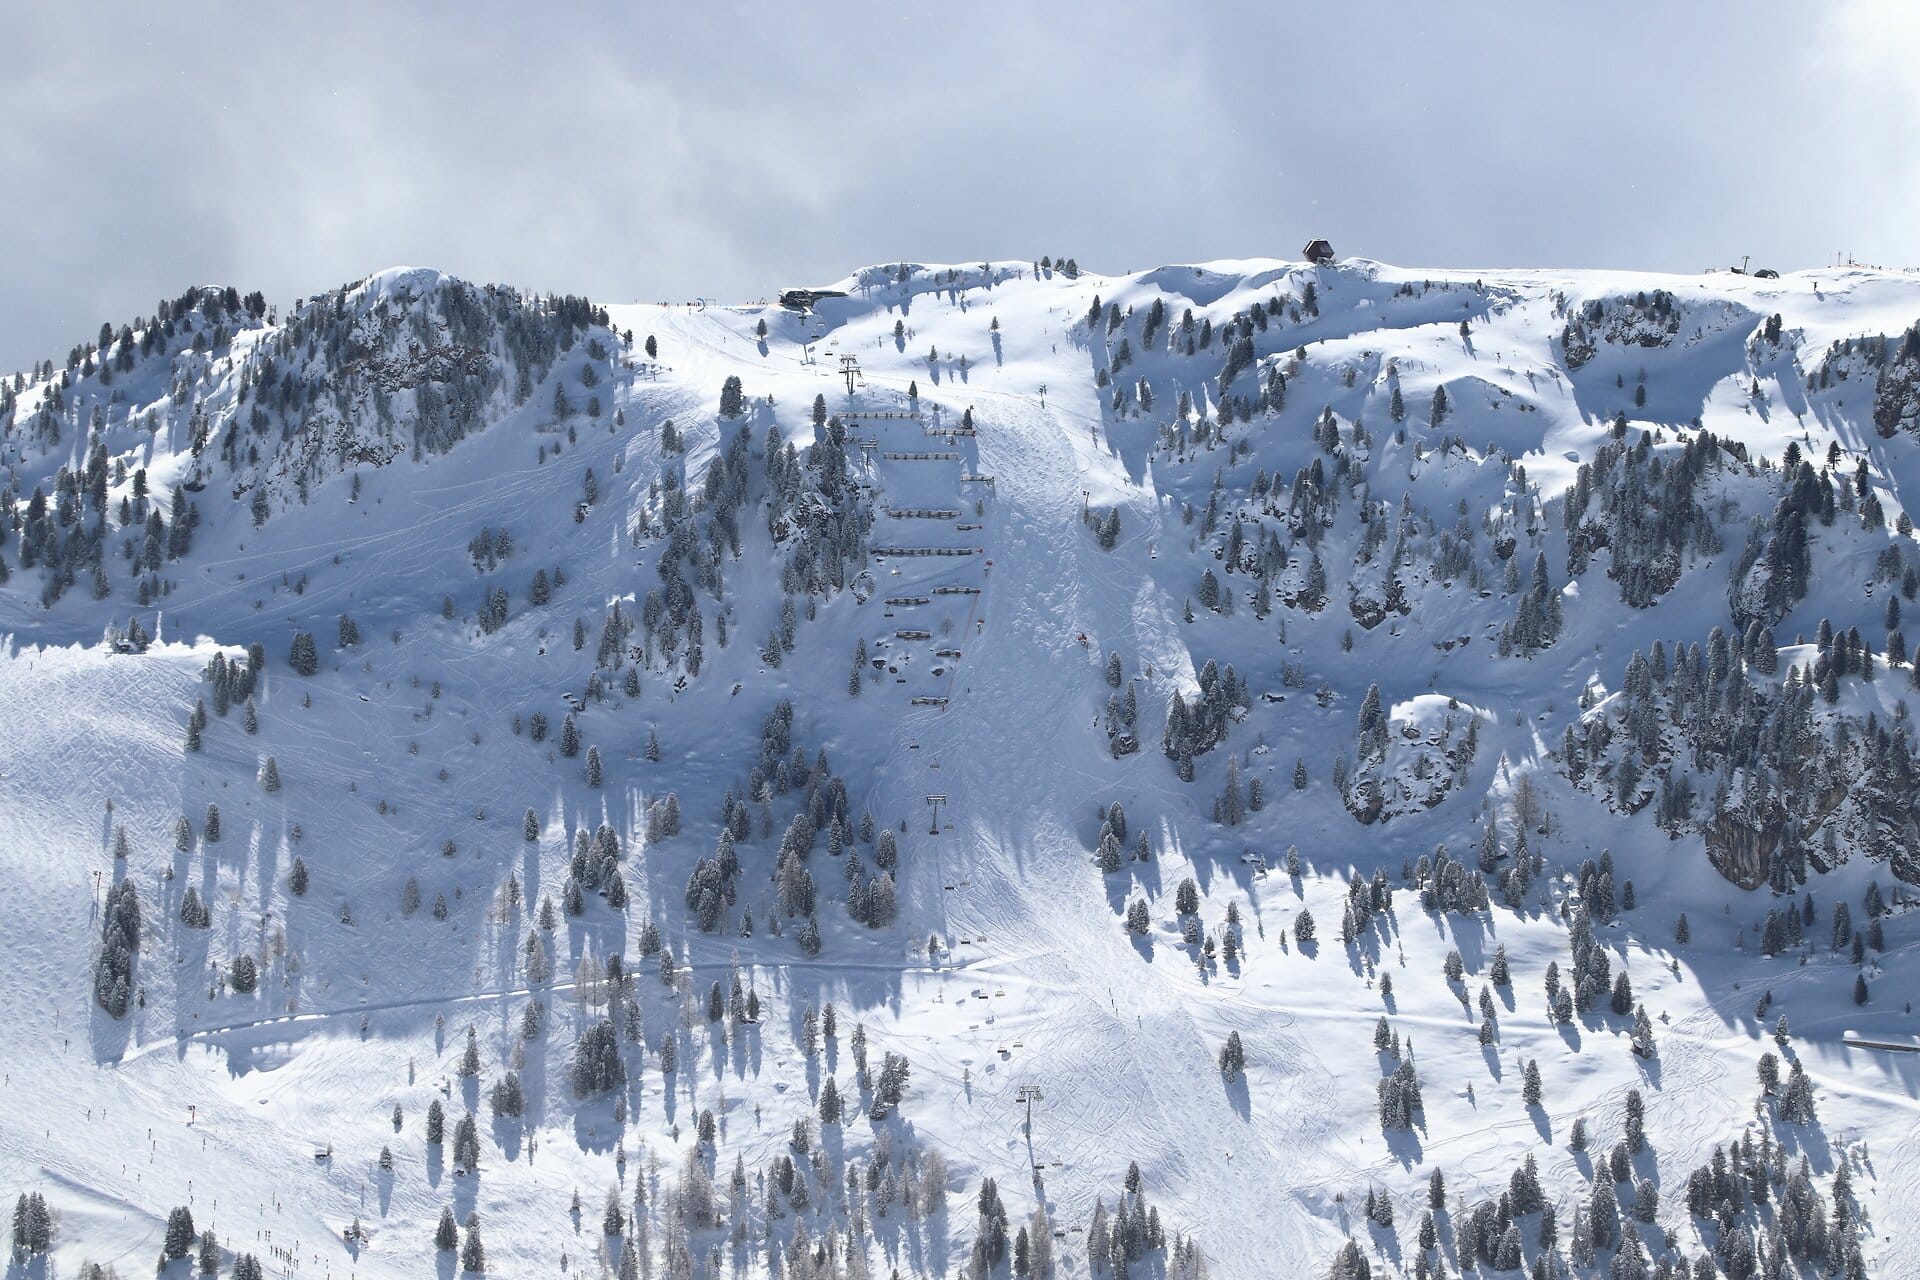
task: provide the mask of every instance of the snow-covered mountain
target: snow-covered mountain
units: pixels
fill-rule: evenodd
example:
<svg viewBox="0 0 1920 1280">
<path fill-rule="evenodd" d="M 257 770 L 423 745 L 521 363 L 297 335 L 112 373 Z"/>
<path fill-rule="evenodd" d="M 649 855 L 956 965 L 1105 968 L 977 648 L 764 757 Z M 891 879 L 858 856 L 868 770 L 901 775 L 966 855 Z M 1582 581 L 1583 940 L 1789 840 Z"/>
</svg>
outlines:
<svg viewBox="0 0 1920 1280">
<path fill-rule="evenodd" d="M 1902 621 L 1920 582 L 1905 494 L 1920 484 L 1920 277 L 1843 269 L 1762 277 L 1407 270 L 1354 260 L 1224 262 L 1097 277 L 1069 261 L 883 266 L 759 306 L 597 305 L 398 269 L 280 308 L 232 289 L 192 289 L 1 386 L 0 659 L 0 885 L 5 901 L 0 1190 L 18 1201 L 19 1275 L 190 1274 L 201 1259 L 232 1275 L 449 1277 L 475 1261 L 502 1276 L 1407 1275 L 1913 1275 L 1920 1174 L 1915 678 Z"/>
</svg>

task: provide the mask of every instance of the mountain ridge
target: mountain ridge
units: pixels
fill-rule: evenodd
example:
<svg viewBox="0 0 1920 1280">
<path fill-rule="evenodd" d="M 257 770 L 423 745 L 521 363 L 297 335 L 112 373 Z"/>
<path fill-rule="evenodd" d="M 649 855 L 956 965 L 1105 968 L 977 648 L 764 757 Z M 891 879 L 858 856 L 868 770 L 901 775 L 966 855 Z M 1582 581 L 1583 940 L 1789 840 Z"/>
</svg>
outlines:
<svg viewBox="0 0 1920 1280">
<path fill-rule="evenodd" d="M 1920 279 L 1852 270 L 1755 277 L 1414 271 L 1354 259 L 1325 266 L 1249 259 L 1106 277 L 1035 262 L 863 267 L 806 308 L 594 305 L 397 268 L 279 311 L 233 290 L 194 290 L 5 392 L 0 702 L 23 733 L 0 785 L 0 884 L 40 908 L 2 953 L 29 978 L 0 1007 L 21 1038 L 10 1064 L 87 1113 L 58 1139 L 10 1124 L 0 1170 L 58 1202 L 60 1260 L 145 1259 L 166 1210 L 211 1185 L 230 1252 L 269 1227 L 371 1275 L 454 1265 L 431 1241 L 440 1210 L 475 1211 L 496 1271 L 621 1265 L 628 1245 L 672 1275 L 764 1270 L 832 1238 L 813 1274 L 995 1272 L 1051 1239 L 1060 1275 L 1129 1265 L 1176 1276 L 1358 1268 L 1416 1274 L 1431 1174 L 1445 1173 L 1435 1244 L 1449 1267 L 1505 1270 L 1507 1219 L 1526 1265 L 1673 1270 L 1676 1255 L 1773 1249 L 1769 1220 L 1741 1196 L 1724 1224 L 1694 1210 L 1688 1174 L 1741 1134 L 1808 1158 L 1871 1229 L 1822 1237 L 1841 1265 L 1890 1269 L 1920 1170 L 1911 1079 L 1846 1047 L 1847 1031 L 1911 1036 L 1913 838 L 1903 605 L 1920 583 L 1902 492 L 1915 465 L 1905 397 Z M 123 1148 L 185 1097 L 226 1146 L 205 1160 L 172 1118 L 151 1185 L 79 1135 L 110 1102 Z M 607 1189 L 647 1233 L 568 1224 L 569 1188 Z M 131 948 L 114 916 L 68 868 L 133 887 L 143 912 Z M 416 1117 L 431 1102 L 476 1117 L 475 1144 L 422 1142 Z M 1568 1145 L 1575 1119 L 1624 1142 L 1643 1119 L 1649 1143 L 1592 1159 Z M 1557 1248 L 1519 1190 L 1577 1224 Z M 1792 1052 L 1767 1040 L 1776 1004 L 1793 1011 Z M 253 1186 L 283 1175 L 299 1202 L 267 1204 Z M 1764 1054 L 1788 1080 L 1754 1100 Z M 832 1079 L 848 1121 L 820 1123 Z"/>
</svg>

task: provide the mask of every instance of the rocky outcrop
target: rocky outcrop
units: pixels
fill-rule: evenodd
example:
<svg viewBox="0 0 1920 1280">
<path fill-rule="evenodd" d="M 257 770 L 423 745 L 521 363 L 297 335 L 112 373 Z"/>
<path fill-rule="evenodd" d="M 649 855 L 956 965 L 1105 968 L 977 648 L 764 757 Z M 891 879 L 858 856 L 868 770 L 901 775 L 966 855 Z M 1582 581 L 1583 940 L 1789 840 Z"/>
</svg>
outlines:
<svg viewBox="0 0 1920 1280">
<path fill-rule="evenodd" d="M 1702 828 L 1708 859 L 1723 877 L 1741 888 L 1754 890 L 1767 882 L 1784 829 L 1784 822 L 1754 826 L 1731 811 L 1721 811 L 1706 822 Z"/>
</svg>

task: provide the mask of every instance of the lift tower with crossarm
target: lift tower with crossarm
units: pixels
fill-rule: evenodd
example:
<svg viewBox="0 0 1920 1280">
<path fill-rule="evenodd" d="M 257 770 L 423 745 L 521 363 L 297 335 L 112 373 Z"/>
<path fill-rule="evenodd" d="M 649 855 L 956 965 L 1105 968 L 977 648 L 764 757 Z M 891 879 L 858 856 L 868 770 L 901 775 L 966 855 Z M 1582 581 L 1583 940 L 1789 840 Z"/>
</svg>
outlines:
<svg viewBox="0 0 1920 1280">
<path fill-rule="evenodd" d="M 1044 1100 L 1044 1096 L 1038 1085 L 1025 1084 L 1018 1087 L 1015 1100 L 1026 1105 L 1026 1135 L 1031 1138 L 1032 1107 L 1034 1102 Z"/>
</svg>

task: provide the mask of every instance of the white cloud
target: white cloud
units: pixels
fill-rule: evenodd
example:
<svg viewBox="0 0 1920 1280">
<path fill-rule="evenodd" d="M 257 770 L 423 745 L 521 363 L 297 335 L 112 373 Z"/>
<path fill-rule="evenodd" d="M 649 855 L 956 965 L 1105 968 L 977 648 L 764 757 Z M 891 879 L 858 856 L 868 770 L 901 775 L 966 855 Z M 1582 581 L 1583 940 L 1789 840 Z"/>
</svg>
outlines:
<svg viewBox="0 0 1920 1280">
<path fill-rule="evenodd" d="M 1458 11 L 1415 2 L 1289 8 L 1246 0 L 1173 8 L 1139 2 L 921 7 L 856 0 L 827 6 L 704 5 L 553 12 L 486 2 L 449 8 L 200 6 L 189 12 L 131 7 L 82 24 L 60 9 L 0 13 L 0 42 L 28 51 L 0 81 L 0 367 L 49 355 L 193 282 L 220 281 L 290 299 L 400 261 L 602 298 L 753 297 L 870 262 L 1071 254 L 1090 267 L 1116 270 L 1182 259 L 1295 252 L 1307 234 L 1329 234 L 1343 250 L 1419 264 L 1591 264 L 1691 270 L 1751 253 L 1782 268 L 1821 262 L 1834 247 L 1914 261 L 1916 19 L 1904 4 L 1750 5 L 1733 12 L 1632 0 L 1599 10 L 1500 0 Z"/>
<path fill-rule="evenodd" d="M 1821 127 L 1810 151 L 1797 158 L 1804 167 L 1804 179 L 1823 193 L 1830 216 L 1832 247 L 1861 261 L 1893 266 L 1920 266 L 1915 238 L 1920 219 L 1920 79 L 1913 71 L 1920 63 L 1920 8 L 1893 0 L 1846 0 L 1831 7 L 1808 59 L 1802 91 L 1819 116 Z"/>
</svg>

